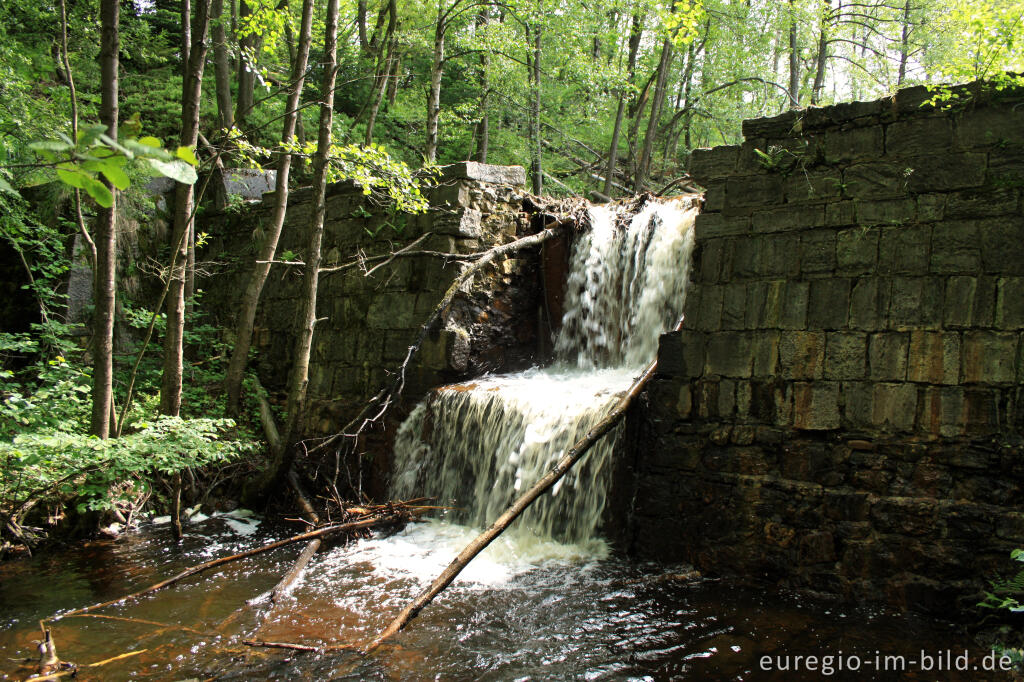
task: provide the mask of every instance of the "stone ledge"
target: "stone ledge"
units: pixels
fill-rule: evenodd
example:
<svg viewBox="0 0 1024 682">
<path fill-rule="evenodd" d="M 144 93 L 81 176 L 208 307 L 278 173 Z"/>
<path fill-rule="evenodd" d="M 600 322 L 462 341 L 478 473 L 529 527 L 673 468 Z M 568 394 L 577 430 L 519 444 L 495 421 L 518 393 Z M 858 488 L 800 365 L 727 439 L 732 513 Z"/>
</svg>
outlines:
<svg viewBox="0 0 1024 682">
<path fill-rule="evenodd" d="M 516 186 L 521 187 L 526 185 L 526 176 L 525 169 L 520 166 L 501 166 L 469 161 L 441 166 L 442 180 L 453 180 L 466 179 L 481 182 Z"/>
</svg>

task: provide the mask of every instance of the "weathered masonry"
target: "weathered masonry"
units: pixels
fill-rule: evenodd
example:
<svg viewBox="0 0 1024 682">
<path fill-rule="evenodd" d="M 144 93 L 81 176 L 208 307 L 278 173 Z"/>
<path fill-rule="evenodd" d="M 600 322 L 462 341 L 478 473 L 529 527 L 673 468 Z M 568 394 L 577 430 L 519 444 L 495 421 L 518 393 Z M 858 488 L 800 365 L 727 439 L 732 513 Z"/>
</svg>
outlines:
<svg viewBox="0 0 1024 682">
<path fill-rule="evenodd" d="M 883 600 L 909 608 L 947 611 L 959 600 L 973 605 L 976 590 L 1024 541 L 1024 457 L 1020 454 L 1024 421 L 1024 214 L 1024 92 L 987 93 L 969 85 L 951 109 L 934 109 L 921 87 L 901 91 L 892 98 L 805 110 L 744 123 L 744 144 L 693 152 L 690 173 L 707 188 L 705 208 L 696 225 L 698 243 L 683 332 L 662 336 L 659 370 L 641 426 L 634 550 L 640 554 L 687 560 L 710 572 L 738 575 L 855 600 Z"/>
<path fill-rule="evenodd" d="M 361 256 L 365 263 L 321 275 L 317 325 L 311 361 L 309 392 L 311 404 L 301 429 L 305 435 L 331 434 L 347 422 L 369 398 L 389 383 L 389 374 L 399 366 L 423 324 L 459 272 L 458 261 L 433 256 L 398 258 L 365 276 L 379 261 L 372 258 L 394 252 L 425 236 L 415 249 L 465 255 L 514 238 L 529 225 L 520 218 L 525 173 L 521 167 L 501 167 L 468 162 L 444 167 L 442 177 L 428 193 L 431 208 L 423 215 L 393 213 L 372 204 L 359 186 L 344 181 L 329 187 L 324 242 L 324 268 L 352 263 Z M 413 402 L 435 386 L 496 369 L 525 367 L 532 363 L 538 335 L 536 259 L 509 260 L 479 277 L 471 291 L 458 297 L 438 330 L 430 336 L 406 375 L 406 397 Z M 301 267 L 275 265 L 263 294 L 254 332 L 254 346 L 258 351 L 255 367 L 264 385 L 273 392 L 286 387 L 297 317 L 301 312 Z M 233 214 L 228 211 L 209 221 L 213 239 L 208 252 L 233 259 L 208 286 L 216 316 L 230 322 L 239 293 L 243 290 L 264 222 L 270 218 L 272 194 L 266 194 L 262 205 Z M 312 205 L 309 189 L 293 192 L 278 254 L 290 252 L 301 262 Z"/>
</svg>

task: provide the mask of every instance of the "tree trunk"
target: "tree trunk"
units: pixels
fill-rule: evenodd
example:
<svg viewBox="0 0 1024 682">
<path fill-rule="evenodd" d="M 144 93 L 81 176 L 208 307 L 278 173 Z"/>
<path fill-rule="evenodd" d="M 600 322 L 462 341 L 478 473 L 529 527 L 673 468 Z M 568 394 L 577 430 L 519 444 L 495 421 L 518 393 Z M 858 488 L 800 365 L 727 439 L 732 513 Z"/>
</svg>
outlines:
<svg viewBox="0 0 1024 682">
<path fill-rule="evenodd" d="M 657 74 L 654 95 L 651 103 L 651 107 L 647 129 L 645 133 L 643 146 L 634 185 L 636 192 L 644 191 L 647 185 L 655 139 L 658 133 L 660 117 L 665 95 L 668 74 L 674 55 L 674 50 L 672 40 L 666 37 L 663 43 Z"/>
<path fill-rule="evenodd" d="M 428 162 L 436 162 L 438 142 L 438 123 L 440 104 L 440 89 L 444 62 L 445 34 L 447 28 L 444 15 L 439 8 L 434 38 L 428 95 L 426 129 L 427 136 L 426 145 L 426 158 Z"/>
<path fill-rule="evenodd" d="M 236 104 L 235 122 L 241 127 L 254 105 L 255 79 L 255 71 L 256 65 L 251 61 L 255 58 L 256 36 L 251 34 L 242 38 L 239 43 L 238 73 L 237 77 L 238 89 Z M 252 15 L 252 9 L 249 4 L 251 0 L 240 0 L 239 8 L 240 20 Z"/>
<path fill-rule="evenodd" d="M 95 307 L 93 325 L 93 347 L 94 359 L 92 395 L 91 433 L 104 439 L 110 435 L 110 417 L 113 406 L 112 392 L 113 372 L 113 341 L 116 295 L 116 189 L 104 178 L 104 183 L 115 197 L 112 207 L 99 209 L 95 226 L 96 266 L 94 274 Z M 101 26 L 101 97 L 100 120 L 107 128 L 107 135 L 117 140 L 118 120 L 119 15 L 119 0 L 100 0 Z"/>
<path fill-rule="evenodd" d="M 373 134 L 378 114 L 386 93 L 394 64 L 397 41 L 394 35 L 397 23 L 397 0 L 389 0 L 388 5 L 389 18 L 383 43 L 387 45 L 386 55 L 378 56 L 375 83 L 371 96 L 372 100 L 364 140 L 365 145 L 371 144 L 373 140 Z"/>
<path fill-rule="evenodd" d="M 541 58 L 542 36 L 542 27 L 537 23 L 534 27 L 534 38 L 532 68 L 532 85 L 533 89 L 532 98 L 531 117 L 533 142 L 532 149 L 532 190 L 534 194 L 539 196 L 543 190 L 542 138 L 540 117 L 541 113 L 541 88 L 540 84 L 541 72 L 540 62 Z"/>
<path fill-rule="evenodd" d="M 911 8 L 911 0 L 905 0 L 903 11 L 900 50 L 900 57 L 897 84 L 897 87 L 901 86 L 905 80 L 909 53 L 910 16 Z"/>
<path fill-rule="evenodd" d="M 161 414 L 176 416 L 180 413 L 182 385 L 184 324 L 185 320 L 185 291 L 187 243 L 193 220 L 193 186 L 177 183 L 175 197 L 174 227 L 172 239 L 172 261 L 169 274 L 170 282 L 167 299 L 167 328 L 165 340 L 160 405 Z M 182 122 L 179 145 L 195 148 L 198 141 L 202 78 L 206 58 L 210 0 L 196 0 L 188 74 L 183 83 L 182 100 Z"/>
<path fill-rule="evenodd" d="M 610 148 L 608 164 L 606 168 L 603 192 L 606 196 L 611 196 L 612 184 L 616 167 L 619 142 L 626 104 L 627 94 L 626 89 L 620 89 L 619 100 Z M 633 15 L 632 26 L 629 41 L 629 54 L 627 68 L 627 85 L 631 86 L 634 80 L 636 60 L 642 33 L 642 22 L 641 17 L 639 13 Z"/>
<path fill-rule="evenodd" d="M 811 101 L 811 105 L 817 105 L 821 100 L 821 96 L 825 77 L 828 58 L 828 37 L 826 28 L 827 24 L 827 18 L 824 14 L 821 19 L 821 26 L 819 35 L 815 74 L 812 88 Z M 830 2 L 827 11 L 831 10 Z"/>
<path fill-rule="evenodd" d="M 795 9 L 795 0 L 790 0 L 789 53 L 789 92 L 792 107 L 799 107 L 800 69 L 798 35 L 798 27 Z"/>
<path fill-rule="evenodd" d="M 481 163 L 487 163 L 489 140 L 489 117 L 488 110 L 489 88 L 489 55 L 485 50 L 480 57 L 480 98 L 479 102 L 480 118 L 475 130 L 476 151 L 473 158 Z M 487 25 L 489 6 L 485 4 L 477 14 L 476 27 L 480 29 Z"/>
<path fill-rule="evenodd" d="M 326 210 L 326 181 L 332 143 L 333 99 L 336 77 L 339 0 L 328 0 L 325 38 L 322 92 L 325 98 L 321 105 L 317 150 L 314 159 L 313 198 L 314 209 L 311 222 L 303 277 L 302 322 L 296 341 L 289 386 L 286 422 L 280 446 L 274 453 L 268 472 L 271 476 L 264 480 L 263 492 L 269 492 L 269 486 L 283 477 L 293 464 L 293 442 L 297 437 L 306 400 L 310 357 L 315 326 L 322 241 Z"/>
<path fill-rule="evenodd" d="M 241 387 L 252 339 L 254 321 L 262 289 L 268 276 L 285 220 L 289 194 L 289 178 L 292 154 L 283 153 L 279 156 L 272 218 L 241 301 L 235 331 L 235 343 L 225 377 L 225 387 L 227 398 L 226 412 L 228 416 L 235 417 L 239 414 Z M 314 0 L 304 0 L 298 46 L 291 74 L 292 87 L 287 100 L 282 142 L 288 144 L 294 138 L 297 121 L 300 115 L 298 108 L 302 93 L 310 48 L 312 19 Z"/>
<path fill-rule="evenodd" d="M 211 7 L 212 30 L 214 57 L 216 94 L 217 98 L 219 124 L 221 128 L 227 129 L 231 128 L 233 121 L 230 67 L 227 36 L 224 23 L 226 19 L 223 12 L 224 0 L 212 0 Z"/>
<path fill-rule="evenodd" d="M 191 16 L 192 12 L 191 5 L 191 0 L 181 0 L 181 61 L 182 77 L 187 79 L 189 64 L 189 53 L 191 45 Z"/>
</svg>

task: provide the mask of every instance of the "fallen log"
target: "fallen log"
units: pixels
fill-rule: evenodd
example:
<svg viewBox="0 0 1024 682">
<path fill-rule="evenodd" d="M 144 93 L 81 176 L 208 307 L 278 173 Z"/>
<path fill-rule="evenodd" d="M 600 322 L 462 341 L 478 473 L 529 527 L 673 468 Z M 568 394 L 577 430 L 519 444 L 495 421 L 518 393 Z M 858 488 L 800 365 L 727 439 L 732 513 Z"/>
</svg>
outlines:
<svg viewBox="0 0 1024 682">
<path fill-rule="evenodd" d="M 236 554 L 216 559 L 193 566 L 171 577 L 154 584 L 144 589 L 116 599 L 76 609 L 56 616 L 55 620 L 73 615 L 81 614 L 136 599 L 174 584 L 186 578 L 222 565 L 302 541 L 342 532 L 353 531 L 381 526 L 408 520 L 427 510 L 409 509 L 392 513 L 388 515 L 328 526 L 303 533 Z"/>
<path fill-rule="evenodd" d="M 511 524 L 526 508 L 564 476 L 577 461 L 601 438 L 613 429 L 625 415 L 630 405 L 656 371 L 657 363 L 655 359 L 633 383 L 629 389 L 616 403 L 610 413 L 570 448 L 550 471 L 525 493 L 516 500 L 491 526 L 466 546 L 430 586 L 401 611 L 382 633 L 364 649 L 364 654 L 369 654 L 379 647 L 384 641 L 403 629 L 424 608 L 453 581 L 464 568 Z M 676 329 L 681 327 L 681 320 Z"/>
</svg>

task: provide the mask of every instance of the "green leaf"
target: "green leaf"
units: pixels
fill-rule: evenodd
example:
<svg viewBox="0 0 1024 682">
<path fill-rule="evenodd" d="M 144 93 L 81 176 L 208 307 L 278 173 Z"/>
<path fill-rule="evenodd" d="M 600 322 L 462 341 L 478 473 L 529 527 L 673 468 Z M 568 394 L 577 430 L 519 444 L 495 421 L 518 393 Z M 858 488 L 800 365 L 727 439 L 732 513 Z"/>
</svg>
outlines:
<svg viewBox="0 0 1024 682">
<path fill-rule="evenodd" d="M 0 192 L 4 193 L 8 193 L 15 196 L 19 196 L 17 191 L 8 182 L 1 174 L 0 177 Z"/>
<path fill-rule="evenodd" d="M 89 178 L 86 174 L 78 170 L 69 170 L 58 168 L 56 172 L 58 179 L 65 184 L 78 189 L 86 189 L 86 182 Z"/>
<path fill-rule="evenodd" d="M 162 147 L 162 142 L 157 138 L 150 136 L 146 136 L 138 139 L 138 143 L 147 147 L 161 149 Z"/>
<path fill-rule="evenodd" d="M 115 165 L 111 164 L 107 164 L 99 170 L 107 179 L 111 184 L 119 190 L 124 190 L 128 188 L 130 184 L 129 177 L 122 169 Z"/>
<path fill-rule="evenodd" d="M 191 165 L 179 159 L 177 159 L 167 162 L 156 159 L 149 159 L 149 162 L 154 169 L 161 174 L 184 184 L 194 184 L 198 178 L 196 171 Z"/>
<path fill-rule="evenodd" d="M 66 151 L 74 148 L 74 145 L 68 143 L 63 141 L 55 140 L 42 140 L 29 143 L 27 146 L 31 149 L 37 151 L 50 151 L 57 152 Z"/>
<path fill-rule="evenodd" d="M 199 162 L 192 148 L 185 146 L 179 146 L 175 155 L 180 159 L 194 166 L 198 166 Z"/>
<path fill-rule="evenodd" d="M 84 188 L 87 193 L 102 207 L 109 208 L 113 206 L 113 195 L 109 188 L 99 181 L 93 178 L 87 176 L 83 176 L 86 180 Z"/>
<path fill-rule="evenodd" d="M 105 134 L 107 130 L 107 126 L 100 124 L 93 124 L 80 129 L 78 133 L 78 141 L 80 146 L 85 147 L 90 146 L 100 138 L 100 136 Z"/>
</svg>

